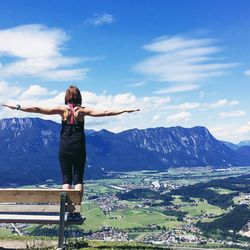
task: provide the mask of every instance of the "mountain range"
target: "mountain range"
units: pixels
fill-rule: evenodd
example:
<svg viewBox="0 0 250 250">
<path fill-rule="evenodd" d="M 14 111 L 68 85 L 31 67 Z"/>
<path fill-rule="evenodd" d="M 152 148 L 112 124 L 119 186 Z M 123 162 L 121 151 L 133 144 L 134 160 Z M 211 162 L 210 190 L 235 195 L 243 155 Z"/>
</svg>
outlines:
<svg viewBox="0 0 250 250">
<path fill-rule="evenodd" d="M 116 134 L 106 130 L 97 131 L 91 130 L 85 130 L 87 150 L 87 160 L 85 172 L 85 178 L 97 178 L 105 176 L 107 171 L 165 170 L 170 167 L 198 167 L 207 166 L 220 167 L 241 166 L 250 165 L 250 147 L 248 143 L 237 145 L 227 142 L 223 142 L 215 139 L 205 127 L 198 126 L 191 128 L 176 127 L 164 128 L 164 127 L 144 129 L 131 129 Z M 57 155 L 60 130 L 60 124 L 49 120 L 45 120 L 37 118 L 11 118 L 0 120 L 0 180 L 2 186 L 33 184 L 42 183 L 50 178 L 59 183 L 61 178 Z"/>
</svg>

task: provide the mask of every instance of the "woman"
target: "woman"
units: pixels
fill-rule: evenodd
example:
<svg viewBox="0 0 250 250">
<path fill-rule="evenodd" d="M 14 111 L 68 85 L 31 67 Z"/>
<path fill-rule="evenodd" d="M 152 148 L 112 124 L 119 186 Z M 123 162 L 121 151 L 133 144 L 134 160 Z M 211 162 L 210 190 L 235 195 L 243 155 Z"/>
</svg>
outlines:
<svg viewBox="0 0 250 250">
<path fill-rule="evenodd" d="M 2 106 L 26 112 L 43 114 L 48 115 L 60 115 L 62 119 L 62 124 L 60 136 L 59 153 L 59 159 L 62 173 L 63 185 L 63 190 L 72 189 L 73 182 L 75 186 L 75 189 L 81 191 L 83 194 L 83 175 L 86 156 L 85 144 L 84 125 L 84 120 L 85 116 L 101 117 L 104 116 L 115 116 L 127 112 L 129 113 L 139 111 L 139 109 L 115 110 L 107 110 L 103 111 L 81 106 L 82 102 L 82 98 L 79 89 L 75 86 L 71 86 L 66 90 L 65 97 L 65 105 L 53 108 L 46 108 L 33 106 L 31 107 L 22 107 L 19 105 L 14 106 L 5 104 Z"/>
</svg>

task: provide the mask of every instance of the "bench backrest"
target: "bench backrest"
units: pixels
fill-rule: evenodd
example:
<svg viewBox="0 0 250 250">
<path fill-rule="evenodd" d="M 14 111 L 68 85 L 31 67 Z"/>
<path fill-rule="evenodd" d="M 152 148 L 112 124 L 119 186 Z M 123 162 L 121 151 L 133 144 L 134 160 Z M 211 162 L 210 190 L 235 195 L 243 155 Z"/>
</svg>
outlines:
<svg viewBox="0 0 250 250">
<path fill-rule="evenodd" d="M 60 195 L 63 191 L 67 193 L 66 208 L 66 212 L 80 212 L 81 198 L 81 192 L 76 190 L 49 189 L 0 189 L 0 212 L 60 212 Z"/>
</svg>

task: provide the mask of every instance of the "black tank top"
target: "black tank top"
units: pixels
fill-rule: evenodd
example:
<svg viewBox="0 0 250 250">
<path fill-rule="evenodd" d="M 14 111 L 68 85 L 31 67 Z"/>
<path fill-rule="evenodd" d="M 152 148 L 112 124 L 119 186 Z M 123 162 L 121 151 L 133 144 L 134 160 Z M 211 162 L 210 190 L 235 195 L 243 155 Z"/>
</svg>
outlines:
<svg viewBox="0 0 250 250">
<path fill-rule="evenodd" d="M 69 116 L 66 121 L 62 121 L 62 125 L 60 135 L 60 142 L 59 151 L 64 153 L 73 154 L 85 153 L 85 143 L 84 124 L 84 120 L 82 121 L 78 121 L 76 117 L 74 115 L 74 121 L 72 125 L 72 117 L 73 113 L 71 108 L 71 113 Z"/>
</svg>

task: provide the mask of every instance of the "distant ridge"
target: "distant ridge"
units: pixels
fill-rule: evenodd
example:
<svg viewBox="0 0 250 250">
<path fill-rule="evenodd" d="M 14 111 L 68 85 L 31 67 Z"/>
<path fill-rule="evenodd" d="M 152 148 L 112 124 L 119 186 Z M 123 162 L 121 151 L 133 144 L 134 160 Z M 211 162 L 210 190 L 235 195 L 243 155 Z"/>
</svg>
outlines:
<svg viewBox="0 0 250 250">
<path fill-rule="evenodd" d="M 250 140 L 243 140 L 245 141 L 241 141 L 240 144 L 239 142 L 237 146 L 239 147 L 246 146 L 250 146 Z"/>
<path fill-rule="evenodd" d="M 225 141 L 220 141 L 230 148 L 235 151 L 237 151 L 239 148 L 239 146 L 233 143 Z"/>
<path fill-rule="evenodd" d="M 86 130 L 87 152 L 87 165 L 85 178 L 98 178 L 104 176 L 106 171 L 126 171 L 147 169 L 150 170 L 164 170 L 170 167 L 198 167 L 207 166 L 220 167 L 241 166 L 250 164 L 250 157 L 248 153 L 248 149 L 242 150 L 238 149 L 234 150 L 223 142 L 216 140 L 205 127 L 197 126 L 192 128 L 175 127 L 165 128 L 164 127 L 144 129 L 132 129 L 118 133 L 113 133 L 106 130 L 97 131 L 91 130 Z M 0 180 L 3 185 L 12 185 L 35 184 L 43 182 L 48 179 L 52 179 L 59 182 L 61 178 L 59 169 L 57 152 L 59 139 L 60 125 L 52 121 L 35 118 L 10 118 L 0 120 Z"/>
</svg>

